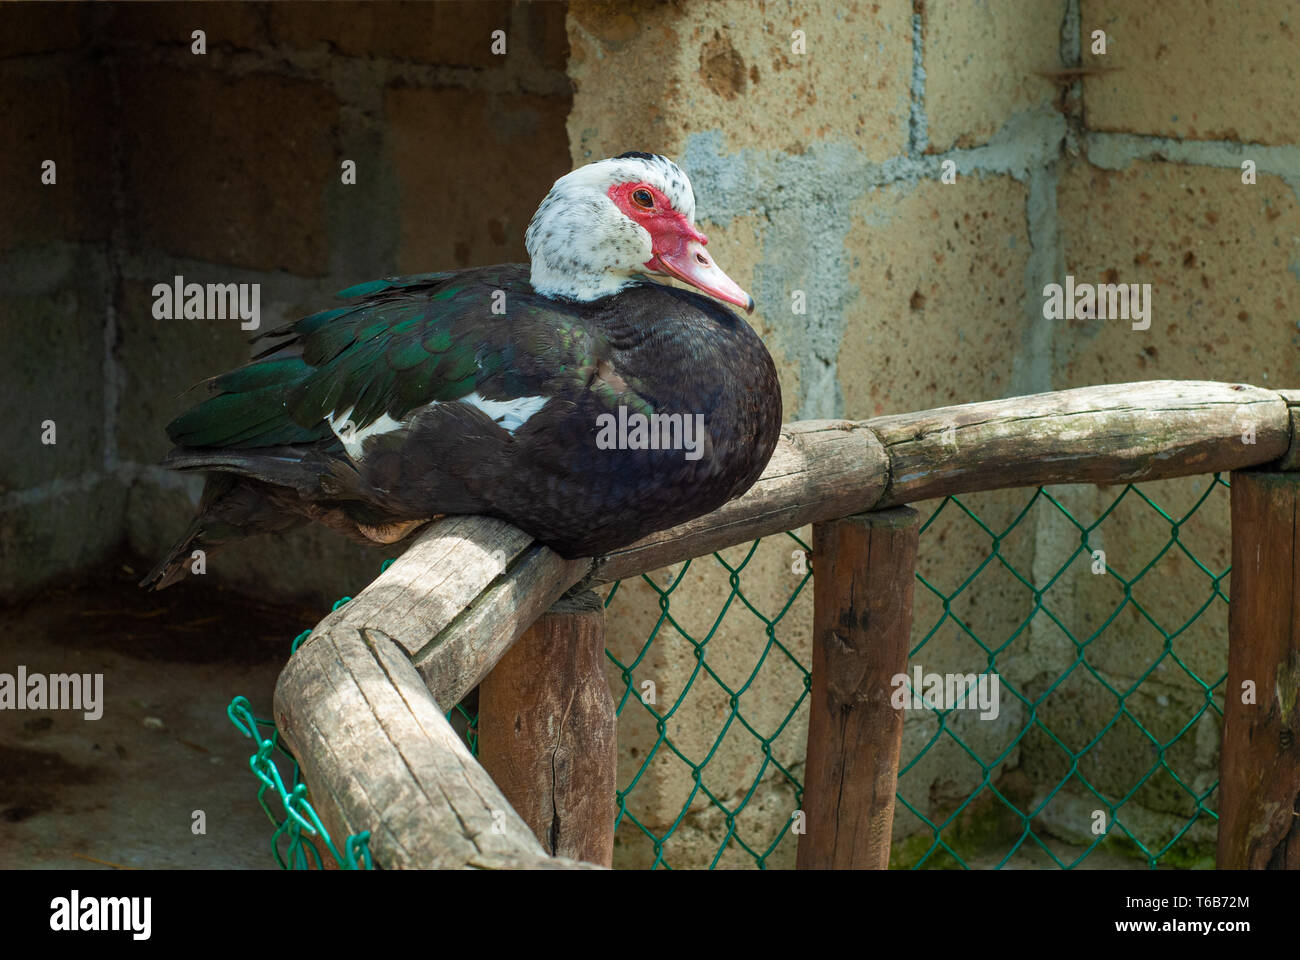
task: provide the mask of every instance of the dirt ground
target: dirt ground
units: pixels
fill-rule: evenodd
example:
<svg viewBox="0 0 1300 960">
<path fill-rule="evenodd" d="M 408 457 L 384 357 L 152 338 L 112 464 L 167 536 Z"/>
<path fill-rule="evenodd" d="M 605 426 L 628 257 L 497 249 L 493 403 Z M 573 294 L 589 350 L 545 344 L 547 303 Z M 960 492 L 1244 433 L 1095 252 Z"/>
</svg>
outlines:
<svg viewBox="0 0 1300 960">
<path fill-rule="evenodd" d="M 0 673 L 66 673 L 103 673 L 103 716 L 92 721 L 71 710 L 0 710 L 0 868 L 276 868 L 270 849 L 273 826 L 255 799 L 259 784 L 247 765 L 255 746 L 230 723 L 225 710 L 235 695 L 247 696 L 257 717 L 270 716 L 274 684 L 294 637 L 317 622 L 328 610 L 269 604 L 189 580 L 157 594 L 139 590 L 140 562 L 118 562 L 102 581 L 49 590 L 17 607 L 4 608 L 0 647 Z M 191 827 L 196 810 L 206 814 L 206 834 L 195 835 Z"/>
</svg>

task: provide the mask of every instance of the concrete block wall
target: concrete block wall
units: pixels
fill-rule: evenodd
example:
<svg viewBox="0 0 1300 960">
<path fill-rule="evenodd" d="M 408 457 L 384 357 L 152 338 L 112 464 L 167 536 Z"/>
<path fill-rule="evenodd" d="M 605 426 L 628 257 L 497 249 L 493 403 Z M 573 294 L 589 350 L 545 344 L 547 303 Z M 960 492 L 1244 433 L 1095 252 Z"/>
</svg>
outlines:
<svg viewBox="0 0 1300 960">
<path fill-rule="evenodd" d="M 261 285 L 262 329 L 330 305 L 335 290 L 388 274 L 524 259 L 523 230 L 539 199 L 569 164 L 564 125 L 571 99 L 563 5 L 495 2 L 449 3 L 10 5 L 0 11 L 0 129 L 14 134 L 0 154 L 0 324 L 10 348 L 0 358 L 10 409 L 1 428 L 8 456 L 0 467 L 0 596 L 15 597 L 135 553 L 149 563 L 185 530 L 200 484 L 155 466 L 169 446 L 163 427 L 191 401 L 182 394 L 200 380 L 247 360 L 251 350 L 238 321 L 155 320 L 152 287 L 179 274 L 188 282 L 247 282 Z M 358 547 L 324 531 L 307 530 L 279 539 L 263 538 L 211 558 L 213 580 L 328 602 L 372 580 L 386 552 Z M 41 161 L 57 161 L 57 184 L 40 184 Z M 42 445 L 40 423 L 55 420 L 57 444 Z M 507 55 L 492 54 L 492 30 L 506 31 Z M 356 184 L 342 184 L 342 161 L 356 162 Z M 192 53 L 192 31 L 205 31 L 207 53 Z"/>
</svg>

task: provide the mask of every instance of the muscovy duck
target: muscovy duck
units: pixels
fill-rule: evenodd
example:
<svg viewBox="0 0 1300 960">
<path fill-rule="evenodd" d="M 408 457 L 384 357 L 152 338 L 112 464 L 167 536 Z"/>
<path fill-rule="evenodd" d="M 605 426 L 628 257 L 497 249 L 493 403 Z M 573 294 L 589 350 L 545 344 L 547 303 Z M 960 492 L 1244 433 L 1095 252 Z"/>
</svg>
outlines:
<svg viewBox="0 0 1300 960">
<path fill-rule="evenodd" d="M 753 299 L 714 263 L 694 222 L 695 200 L 690 182 L 676 164 L 661 155 L 633 152 L 586 165 L 558 179 L 526 228 L 529 262 L 401 277 L 360 284 L 338 294 L 354 303 L 308 316 L 256 336 L 267 344 L 247 365 L 205 381 L 212 395 L 181 415 L 166 428 L 175 446 L 164 465 L 208 474 L 197 518 L 142 584 L 162 588 L 185 576 L 195 550 L 210 552 L 235 539 L 318 521 L 365 542 L 396 543 L 433 517 L 450 514 L 484 514 L 508 520 L 566 557 L 596 556 L 712 510 L 751 487 L 770 460 L 783 418 L 774 362 L 753 329 L 716 299 L 753 311 Z M 675 277 L 709 296 L 651 280 L 647 273 Z"/>
</svg>

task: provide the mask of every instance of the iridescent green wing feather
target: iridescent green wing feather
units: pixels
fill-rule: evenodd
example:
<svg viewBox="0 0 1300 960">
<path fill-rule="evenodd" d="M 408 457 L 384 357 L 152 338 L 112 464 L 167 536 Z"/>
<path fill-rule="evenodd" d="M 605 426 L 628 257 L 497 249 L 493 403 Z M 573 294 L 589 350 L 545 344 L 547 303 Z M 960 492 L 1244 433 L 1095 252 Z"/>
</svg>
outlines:
<svg viewBox="0 0 1300 960">
<path fill-rule="evenodd" d="M 428 274 L 377 281 L 348 288 L 339 295 L 361 301 L 314 314 L 262 335 L 270 343 L 254 362 L 208 381 L 214 395 L 172 421 L 167 431 L 176 444 L 189 447 L 257 447 L 318 441 L 332 435 L 325 417 L 346 418 L 359 430 L 386 414 L 399 422 L 416 408 L 435 401 L 454 401 L 475 392 L 490 400 L 570 395 L 589 386 L 612 410 L 621 402 L 638 409 L 644 405 L 633 388 L 621 395 L 595 377 L 596 366 L 609 349 L 592 335 L 574 308 L 546 300 L 533 293 L 518 268 L 494 268 L 451 274 Z"/>
</svg>

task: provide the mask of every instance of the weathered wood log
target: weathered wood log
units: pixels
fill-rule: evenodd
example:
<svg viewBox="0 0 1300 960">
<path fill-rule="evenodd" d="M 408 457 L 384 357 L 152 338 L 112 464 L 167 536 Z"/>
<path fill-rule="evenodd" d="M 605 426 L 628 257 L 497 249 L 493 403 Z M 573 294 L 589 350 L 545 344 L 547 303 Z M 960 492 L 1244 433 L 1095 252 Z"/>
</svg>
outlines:
<svg viewBox="0 0 1300 960">
<path fill-rule="evenodd" d="M 871 431 L 851 421 L 800 421 L 785 426 L 769 464 L 759 481 L 743 496 L 704 516 L 650 536 L 597 560 L 591 582 L 606 582 L 638 574 L 756 538 L 794 529 L 811 522 L 844 516 L 868 509 L 880 498 L 889 475 L 884 449 Z"/>
<path fill-rule="evenodd" d="M 507 572 L 486 587 L 464 611 L 414 656 L 414 664 L 438 703 L 449 709 L 485 678 L 511 646 L 545 610 L 591 568 L 588 559 L 566 560 L 547 548 L 535 544 L 529 548 Z"/>
<path fill-rule="evenodd" d="M 888 868 L 904 714 L 892 705 L 893 678 L 907 672 L 919 530 L 918 511 L 903 507 L 813 525 L 814 605 L 812 680 L 803 804 L 806 831 L 798 838 L 796 865 L 800 869 L 884 869 Z"/>
<path fill-rule="evenodd" d="M 1219 869 L 1300 869 L 1300 473 L 1234 472 L 1231 478 L 1232 567 L 1227 686 L 1220 758 L 1220 810 L 1217 861 Z"/>
<path fill-rule="evenodd" d="M 338 626 L 369 627 L 383 631 L 413 657 L 525 554 L 532 541 L 528 535 L 504 521 L 483 517 L 453 516 L 431 522 L 385 572 L 348 603 L 324 618 L 316 629 L 320 631 Z"/>
<path fill-rule="evenodd" d="M 358 831 L 370 830 L 369 848 L 376 864 L 384 868 L 545 867 L 580 865 L 553 861 L 453 731 L 399 645 L 380 630 L 339 625 L 316 635 L 292 656 L 277 683 L 274 714 L 281 735 L 299 763 L 310 790 L 309 797 L 337 845 Z"/>
<path fill-rule="evenodd" d="M 740 542 L 789 530 L 805 523 L 954 494 L 1054 483 L 1124 483 L 1238 469 L 1272 462 L 1287 453 L 1291 431 L 1287 400 L 1277 393 L 1248 385 L 1199 381 L 1152 381 L 1090 387 L 950 407 L 861 421 L 810 421 L 788 425 L 765 475 L 747 494 L 703 517 L 653 535 L 596 560 L 586 583 L 599 583 L 636 575 Z"/>
<path fill-rule="evenodd" d="M 387 570 L 347 604 L 322 619 L 312 635 L 343 627 L 378 630 L 395 641 L 412 659 L 438 703 L 449 710 L 490 671 L 500 657 L 535 618 L 589 570 L 590 560 L 565 560 L 547 548 L 533 544 L 528 535 L 504 521 L 483 517 L 448 517 L 429 524 Z"/>
<path fill-rule="evenodd" d="M 1237 469 L 1271 461 L 1285 454 L 1291 436 L 1286 402 L 1277 393 L 1246 385 L 1196 381 L 1156 381 L 1081 388 L 866 420 L 887 447 L 891 470 L 889 488 L 878 506 L 889 506 L 975 491 L 1058 483 L 1118 484 Z"/>
<path fill-rule="evenodd" d="M 509 651 L 479 686 L 479 760 L 507 799 L 533 831 L 546 853 L 611 867 L 614 837 L 617 760 L 616 713 L 606 678 L 604 612 L 600 599 L 590 591 L 566 598 L 542 615 Z"/>
</svg>

